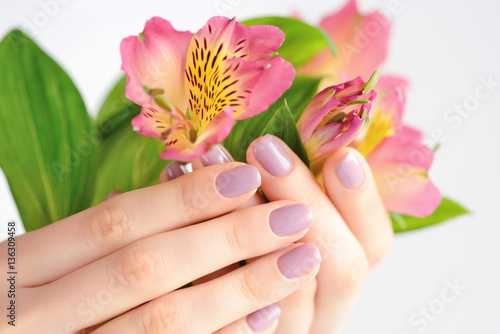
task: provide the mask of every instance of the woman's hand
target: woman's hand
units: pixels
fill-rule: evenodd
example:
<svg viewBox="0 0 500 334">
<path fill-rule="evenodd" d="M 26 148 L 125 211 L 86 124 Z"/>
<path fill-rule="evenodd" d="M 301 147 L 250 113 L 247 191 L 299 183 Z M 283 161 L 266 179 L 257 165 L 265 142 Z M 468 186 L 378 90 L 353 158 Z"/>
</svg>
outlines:
<svg viewBox="0 0 500 334">
<path fill-rule="evenodd" d="M 17 238 L 18 269 L 17 298 L 19 321 L 13 329 L 20 333 L 74 333 L 109 320 L 106 324 L 96 329 L 95 333 L 234 333 L 237 329 L 249 334 L 259 329 L 269 334 L 275 329 L 280 312 L 275 303 L 311 281 L 318 271 L 320 260 L 318 249 L 311 243 L 294 243 L 305 235 L 312 222 L 311 211 L 304 205 L 286 199 L 226 214 L 247 201 L 261 184 L 261 178 L 256 167 L 237 163 L 231 163 L 205 168 L 167 183 L 118 195 L 96 206 L 36 231 L 30 232 Z M 189 282 L 242 260 L 255 257 L 260 258 L 248 265 L 204 283 L 184 289 L 176 290 Z M 0 263 L 6 263 L 6 242 L 0 244 Z"/>
<path fill-rule="evenodd" d="M 262 189 L 265 195 L 270 201 L 291 200 L 306 204 L 313 212 L 314 224 L 307 234 L 299 241 L 316 243 L 321 253 L 323 260 L 317 279 L 279 303 L 283 313 L 276 333 L 318 333 L 325 334 L 338 333 L 355 303 L 360 289 L 370 270 L 387 255 L 392 245 L 393 234 L 390 219 L 377 191 L 376 185 L 368 165 L 362 156 L 352 148 L 341 149 L 330 156 L 324 165 L 322 175 L 326 193 L 321 187 L 301 160 L 280 139 L 267 135 L 252 142 L 247 152 L 247 161 L 258 168 L 262 176 Z"/>
<path fill-rule="evenodd" d="M 312 209 L 315 224 L 299 242 L 312 242 L 317 245 L 321 253 L 323 260 L 318 276 L 308 284 L 279 303 L 282 313 L 276 333 L 313 334 L 325 334 L 338 333 L 357 300 L 358 293 L 370 270 L 387 255 L 392 245 L 393 234 L 389 217 L 378 194 L 374 179 L 364 158 L 356 151 L 350 148 L 341 149 L 330 156 L 323 166 L 324 191 L 309 170 L 287 145 L 277 138 L 267 135 L 254 141 L 247 150 L 247 161 L 258 168 L 262 176 L 262 190 L 269 201 L 289 200 L 304 203 Z M 221 147 L 217 147 L 204 157 L 192 163 L 195 169 L 232 160 L 228 153 Z M 242 208 L 263 203 L 263 198 L 256 194 L 247 202 L 238 208 Z M 228 272 L 233 268 L 227 268 L 223 272 Z M 159 180 L 167 179 L 164 174 Z"/>
</svg>

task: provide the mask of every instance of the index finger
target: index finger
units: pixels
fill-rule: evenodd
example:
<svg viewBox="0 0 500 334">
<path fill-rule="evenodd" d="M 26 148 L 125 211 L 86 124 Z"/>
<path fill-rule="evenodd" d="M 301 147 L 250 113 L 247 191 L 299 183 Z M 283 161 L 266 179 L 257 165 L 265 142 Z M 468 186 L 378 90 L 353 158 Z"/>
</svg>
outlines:
<svg viewBox="0 0 500 334">
<path fill-rule="evenodd" d="M 24 273 L 19 282 L 20 286 L 34 286 L 48 283 L 133 242 L 150 235 L 175 229 L 213 218 L 228 212 L 249 199 L 260 185 L 261 179 L 258 170 L 253 166 L 240 163 L 229 163 L 213 166 L 196 171 L 169 182 L 119 195 L 91 208 L 36 231 L 30 232 L 18 238 L 18 255 L 24 260 L 18 266 L 18 270 Z"/>
</svg>

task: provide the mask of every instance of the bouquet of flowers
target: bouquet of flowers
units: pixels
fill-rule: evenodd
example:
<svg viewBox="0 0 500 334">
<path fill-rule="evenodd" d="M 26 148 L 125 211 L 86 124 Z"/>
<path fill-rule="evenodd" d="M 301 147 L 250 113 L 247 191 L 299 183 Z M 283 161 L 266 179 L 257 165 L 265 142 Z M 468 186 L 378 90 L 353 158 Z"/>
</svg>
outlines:
<svg viewBox="0 0 500 334">
<path fill-rule="evenodd" d="M 236 161 L 244 161 L 248 145 L 257 138 L 268 133 L 280 138 L 306 163 L 318 181 L 322 183 L 322 165 L 332 152 L 348 145 L 356 149 L 368 160 L 386 208 L 390 213 L 395 232 L 407 231 L 439 223 L 467 212 L 461 205 L 443 196 L 430 179 L 428 173 L 435 152 L 424 145 L 422 132 L 404 124 L 407 82 L 403 77 L 387 74 L 380 68 L 387 55 L 391 24 L 385 16 L 376 12 L 363 15 L 358 12 L 355 1 L 351 0 L 339 11 L 323 19 L 317 27 L 292 17 L 262 17 L 242 22 L 224 17 L 213 17 L 196 33 L 176 30 L 167 20 L 155 16 L 147 22 L 142 33 L 124 39 L 121 44 L 122 68 L 126 75 L 111 91 L 95 119 L 90 119 L 80 95 L 71 80 L 60 67 L 21 31 L 16 30 L 7 35 L 0 44 L 0 75 L 2 82 L 0 93 L 0 165 L 5 173 L 26 229 L 33 230 L 87 208 L 103 199 L 113 189 L 127 191 L 154 184 L 167 159 L 187 163 L 208 153 L 217 144 L 223 145 Z"/>
</svg>

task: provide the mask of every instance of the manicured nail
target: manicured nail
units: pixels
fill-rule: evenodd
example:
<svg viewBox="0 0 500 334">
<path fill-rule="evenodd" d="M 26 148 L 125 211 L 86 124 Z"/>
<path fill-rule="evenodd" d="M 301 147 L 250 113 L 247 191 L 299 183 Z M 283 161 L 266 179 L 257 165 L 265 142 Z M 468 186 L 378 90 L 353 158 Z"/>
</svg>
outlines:
<svg viewBox="0 0 500 334">
<path fill-rule="evenodd" d="M 258 169 L 252 165 L 243 165 L 230 169 L 219 174 L 215 181 L 218 192 L 225 197 L 235 197 L 256 189 L 261 185 L 261 178 Z"/>
<path fill-rule="evenodd" d="M 173 161 L 167 165 L 166 169 L 169 180 L 172 180 L 183 175 L 187 174 L 187 170 L 185 166 L 181 163 L 177 161 Z"/>
<path fill-rule="evenodd" d="M 234 160 L 224 147 L 218 144 L 218 145 L 213 146 L 205 155 L 201 157 L 201 161 L 202 163 L 205 167 L 217 164 L 225 163 L 234 161 Z"/>
<path fill-rule="evenodd" d="M 278 177 L 283 176 L 289 172 L 292 166 L 292 162 L 285 150 L 277 140 L 272 136 L 266 133 L 257 143 L 253 149 L 254 154 L 257 159 L 260 163 L 268 172 L 274 176 Z"/>
<path fill-rule="evenodd" d="M 281 316 L 281 311 L 280 307 L 276 304 L 272 304 L 252 313 L 247 316 L 247 322 L 250 328 L 255 332 L 259 332 L 265 329 Z"/>
<path fill-rule="evenodd" d="M 309 207 L 304 204 L 295 204 L 275 209 L 270 213 L 269 220 L 270 227 L 274 234 L 281 237 L 282 236 L 290 235 L 310 227 L 313 222 L 313 216 Z"/>
<path fill-rule="evenodd" d="M 311 243 L 307 243 L 296 248 L 292 250 L 278 258 L 277 264 L 280 271 L 283 276 L 289 279 L 296 278 L 307 272 L 315 267 L 320 264 L 321 260 L 321 256 L 319 251 L 315 245 Z"/>
<path fill-rule="evenodd" d="M 108 194 L 103 201 L 105 201 L 122 193 L 121 191 L 117 190 L 113 190 L 109 193 Z"/>
<path fill-rule="evenodd" d="M 354 153 L 350 152 L 342 161 L 337 164 L 336 168 L 336 172 L 339 179 L 342 184 L 347 188 L 354 189 L 359 187 L 363 181 L 364 177 L 363 169 L 361 165 L 356 157 Z"/>
</svg>

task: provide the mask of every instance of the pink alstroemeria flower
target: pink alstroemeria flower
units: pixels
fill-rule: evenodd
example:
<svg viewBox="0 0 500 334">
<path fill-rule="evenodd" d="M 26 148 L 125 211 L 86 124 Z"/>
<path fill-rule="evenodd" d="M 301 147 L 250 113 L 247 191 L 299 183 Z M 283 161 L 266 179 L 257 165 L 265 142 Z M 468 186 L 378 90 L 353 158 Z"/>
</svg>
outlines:
<svg viewBox="0 0 500 334">
<path fill-rule="evenodd" d="M 325 87 L 352 79 L 358 76 L 366 78 L 381 65 L 387 56 L 388 48 L 388 43 L 391 27 L 391 23 L 385 16 L 378 12 L 372 12 L 362 16 L 358 11 L 356 0 L 350 0 L 341 10 L 321 20 L 320 26 L 331 39 L 338 49 L 338 54 L 336 58 L 329 49 L 325 49 L 298 70 L 298 74 L 319 77 L 325 77 L 320 87 Z"/>
<path fill-rule="evenodd" d="M 376 97 L 376 92 L 367 87 L 373 84 L 373 80 L 366 83 L 359 77 L 355 79 L 339 85 L 329 87 L 323 90 L 314 97 L 308 105 L 297 122 L 297 126 L 303 143 L 311 164 L 312 169 L 315 174 L 319 173 L 326 158 L 334 151 L 349 144 L 357 136 L 363 125 L 367 123 L 372 101 Z"/>
<path fill-rule="evenodd" d="M 380 193 L 386 207 L 390 211 L 420 217 L 430 215 L 441 202 L 441 195 L 436 186 L 432 183 L 427 174 L 433 160 L 433 152 L 421 143 L 422 133 L 403 124 L 403 116 L 405 105 L 405 91 L 407 84 L 404 79 L 388 76 L 382 76 L 375 88 L 378 94 L 372 105 L 369 124 L 365 132 L 350 144 L 361 152 L 367 160 L 372 170 Z M 321 81 L 320 88 L 351 79 L 359 75 L 365 78 L 383 63 L 388 53 L 388 45 L 391 29 L 390 21 L 378 11 L 362 15 L 358 11 L 355 0 L 350 0 L 342 9 L 322 20 L 320 26 L 332 40 L 339 50 L 336 58 L 327 48 L 298 70 L 300 74 L 325 78 Z M 315 167 L 318 172 L 321 168 L 322 162 Z M 326 141 L 321 141 L 321 145 L 326 145 Z"/>
<path fill-rule="evenodd" d="M 365 132 L 351 145 L 364 155 L 372 171 L 379 192 L 388 211 L 419 217 L 424 217 L 432 213 L 441 202 L 441 195 L 439 190 L 431 181 L 427 175 L 434 158 L 433 152 L 422 143 L 422 132 L 406 126 L 402 122 L 405 105 L 405 90 L 408 84 L 404 79 L 390 76 L 380 77 L 376 87 L 378 94 L 377 98 L 372 105 L 370 124 Z"/>
<path fill-rule="evenodd" d="M 126 97 L 142 107 L 141 113 L 132 120 L 133 127 L 140 134 L 161 139 L 167 147 L 162 154 L 163 159 L 172 159 L 186 162 L 191 161 L 207 152 L 210 147 L 220 142 L 228 136 L 236 120 L 252 117 L 265 110 L 291 86 L 295 73 L 293 66 L 277 55 L 277 50 L 284 41 L 284 32 L 273 26 L 257 26 L 247 27 L 235 21 L 224 17 L 213 17 L 196 33 L 175 30 L 169 22 L 159 17 L 154 17 L 147 22 L 143 32 L 137 36 L 126 37 L 121 43 L 122 67 L 127 76 Z"/>
</svg>

